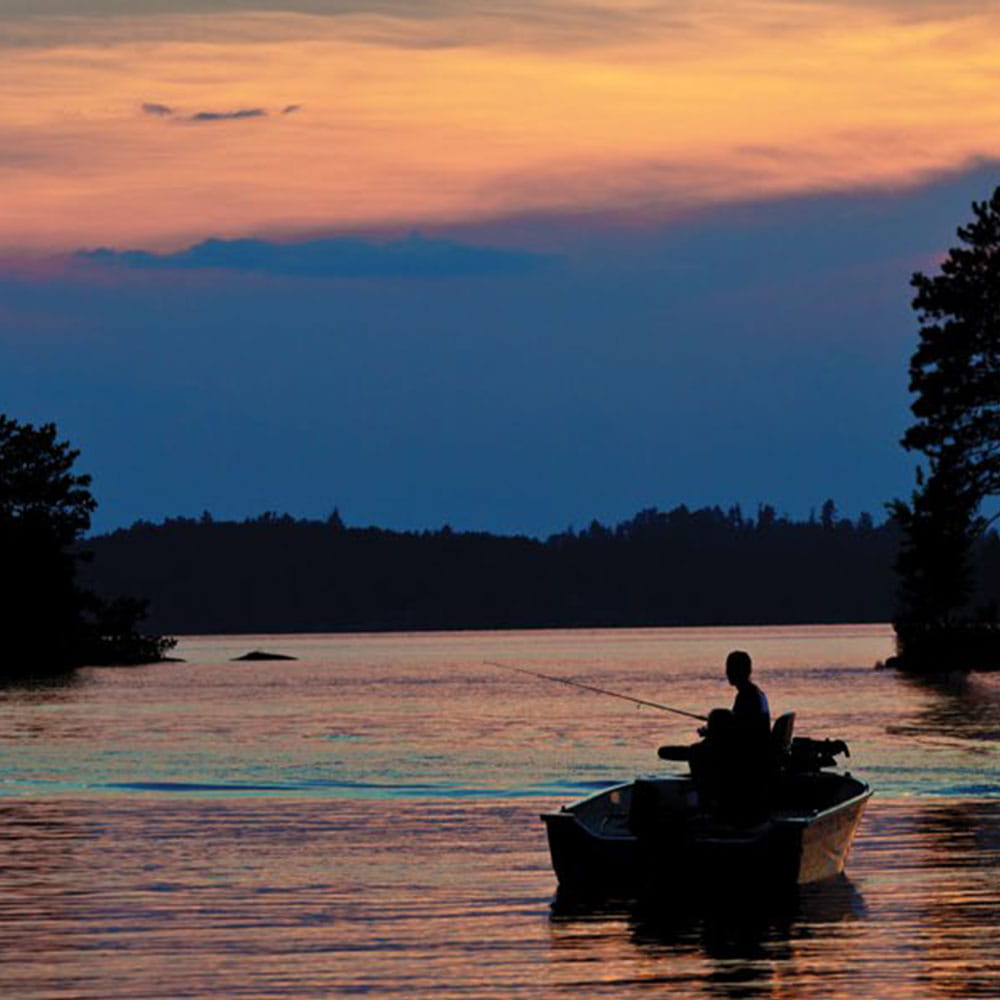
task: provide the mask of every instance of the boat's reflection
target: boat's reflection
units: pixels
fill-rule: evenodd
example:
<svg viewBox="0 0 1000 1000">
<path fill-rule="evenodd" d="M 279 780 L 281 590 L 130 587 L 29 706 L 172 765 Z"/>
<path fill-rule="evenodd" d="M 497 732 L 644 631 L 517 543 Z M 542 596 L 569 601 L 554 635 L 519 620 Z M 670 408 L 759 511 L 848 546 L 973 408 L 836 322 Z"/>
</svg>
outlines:
<svg viewBox="0 0 1000 1000">
<path fill-rule="evenodd" d="M 867 917 L 863 896 L 845 875 L 819 885 L 803 887 L 783 895 L 762 893 L 736 896 L 713 893 L 670 899 L 642 899 L 580 898 L 558 893 L 551 906 L 551 926 L 556 940 L 563 933 L 572 938 L 600 924 L 604 937 L 614 925 L 634 947 L 656 954 L 698 951 L 710 959 L 779 959 L 791 953 L 788 947 L 797 940 L 837 933 L 838 927 Z"/>
</svg>

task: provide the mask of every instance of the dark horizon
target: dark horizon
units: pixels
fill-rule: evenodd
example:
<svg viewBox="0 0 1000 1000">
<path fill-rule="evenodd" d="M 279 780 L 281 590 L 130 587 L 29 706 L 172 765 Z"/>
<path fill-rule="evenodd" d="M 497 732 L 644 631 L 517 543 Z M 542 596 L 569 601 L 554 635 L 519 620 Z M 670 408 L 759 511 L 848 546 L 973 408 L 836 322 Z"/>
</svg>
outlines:
<svg viewBox="0 0 1000 1000">
<path fill-rule="evenodd" d="M 891 568 L 899 538 L 893 524 L 863 515 L 855 521 L 840 516 L 829 500 L 812 520 L 792 521 L 764 504 L 749 518 L 736 508 L 647 508 L 611 527 L 594 520 L 587 526 L 539 538 L 439 528 L 408 532 L 345 525 L 336 512 L 325 520 L 301 520 L 271 512 L 241 522 L 216 520 L 209 515 L 140 523 L 83 542 L 95 559 L 83 567 L 84 581 L 99 593 L 129 593 L 151 599 L 148 628 L 169 634 L 681 625 L 882 622 L 891 618 L 894 584 Z M 992 575 L 1000 575 L 1000 541 L 992 535 L 983 555 Z"/>
<path fill-rule="evenodd" d="M 205 523 L 242 525 L 266 521 L 320 524 L 338 520 L 345 529 L 374 530 L 406 535 L 435 533 L 446 529 L 460 534 L 487 535 L 503 538 L 524 538 L 543 542 L 568 533 L 584 532 L 595 523 L 612 529 L 631 519 L 625 518 L 607 523 L 596 515 L 577 523 L 566 519 L 561 526 L 547 531 L 509 531 L 481 525 L 458 525 L 446 519 L 424 524 L 405 526 L 375 522 L 364 519 L 348 519 L 339 505 L 333 504 L 326 515 L 320 516 L 268 509 L 239 516 L 218 516 L 207 508 L 197 513 L 177 513 L 156 519 L 141 516 L 130 522 L 99 529 L 92 527 L 81 537 L 85 542 L 144 527 L 163 527 L 173 524 Z M 754 521 L 765 511 L 777 521 L 799 524 L 816 524 L 823 520 L 824 508 L 829 505 L 829 516 L 838 522 L 865 523 L 877 528 L 885 526 L 891 519 L 885 503 L 879 509 L 880 519 L 870 510 L 845 511 L 830 497 L 821 503 L 810 506 L 806 515 L 798 515 L 769 501 L 761 501 L 748 505 L 737 503 L 718 503 L 701 506 L 678 502 L 665 509 L 651 503 L 640 510 L 718 510 L 728 513 L 735 512 L 746 521 Z"/>
</svg>

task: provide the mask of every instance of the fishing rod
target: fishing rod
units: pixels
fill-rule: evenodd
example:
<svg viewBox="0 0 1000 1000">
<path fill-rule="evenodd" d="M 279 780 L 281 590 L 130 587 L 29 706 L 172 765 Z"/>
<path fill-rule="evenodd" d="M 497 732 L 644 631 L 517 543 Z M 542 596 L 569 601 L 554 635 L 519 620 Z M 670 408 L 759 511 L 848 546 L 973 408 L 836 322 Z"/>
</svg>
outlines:
<svg viewBox="0 0 1000 1000">
<path fill-rule="evenodd" d="M 706 721 L 708 717 L 651 701 L 634 697 L 563 677 L 538 672 L 515 666 L 494 661 L 483 661 L 488 665 L 517 672 L 534 677 L 568 685 L 581 689 L 631 702 L 637 704 L 684 716 L 701 721 Z"/>
</svg>

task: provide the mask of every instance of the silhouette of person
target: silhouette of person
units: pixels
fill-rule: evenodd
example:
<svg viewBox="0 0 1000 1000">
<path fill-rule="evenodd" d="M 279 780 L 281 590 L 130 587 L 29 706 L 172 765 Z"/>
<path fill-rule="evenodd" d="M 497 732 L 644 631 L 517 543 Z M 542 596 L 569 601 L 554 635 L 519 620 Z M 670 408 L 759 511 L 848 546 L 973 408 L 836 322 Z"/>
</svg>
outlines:
<svg viewBox="0 0 1000 1000">
<path fill-rule="evenodd" d="M 657 753 L 664 760 L 688 760 L 703 803 L 713 812 L 726 819 L 747 823 L 759 819 L 764 803 L 770 733 L 770 712 L 766 694 L 751 680 L 752 660 L 746 652 L 739 650 L 730 653 L 726 660 L 726 678 L 737 691 L 732 709 L 717 708 L 710 712 L 706 726 L 699 730 L 703 741 L 689 747 L 661 747 Z"/>
<path fill-rule="evenodd" d="M 736 694 L 730 714 L 732 724 L 724 767 L 723 792 L 723 806 L 731 815 L 746 822 L 761 819 L 766 795 L 770 754 L 770 711 L 767 696 L 751 679 L 752 659 L 745 651 L 735 650 L 728 655 L 726 661 L 726 676 L 729 684 L 736 688 Z"/>
<path fill-rule="evenodd" d="M 751 657 L 745 651 L 735 650 L 727 656 L 725 667 L 728 683 L 736 688 L 737 693 L 731 710 L 737 727 L 750 740 L 766 740 L 770 732 L 770 710 L 766 694 L 751 680 L 752 666 Z"/>
</svg>

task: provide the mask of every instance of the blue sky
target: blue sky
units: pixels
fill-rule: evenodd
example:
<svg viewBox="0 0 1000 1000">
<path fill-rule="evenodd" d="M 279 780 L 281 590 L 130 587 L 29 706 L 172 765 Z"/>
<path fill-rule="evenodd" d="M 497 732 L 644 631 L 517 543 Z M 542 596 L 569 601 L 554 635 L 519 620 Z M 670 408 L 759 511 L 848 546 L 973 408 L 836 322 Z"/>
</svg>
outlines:
<svg viewBox="0 0 1000 1000">
<path fill-rule="evenodd" d="M 615 522 L 646 506 L 770 503 L 796 517 L 832 498 L 851 516 L 909 491 L 914 463 L 897 445 L 908 419 L 905 369 L 917 336 L 908 283 L 912 271 L 934 269 L 975 200 L 1000 183 L 993 7 L 880 2 L 790 6 L 747 0 L 725 7 L 686 2 L 656 10 L 633 3 L 514 5 L 312 2 L 0 2 L 2 76 L 13 100 L 0 113 L 0 171 L 8 212 L 0 221 L 0 409 L 21 420 L 56 421 L 94 477 L 98 530 L 179 514 L 242 517 L 268 509 L 321 518 L 338 506 L 348 523 L 548 533 L 595 518 Z"/>
<path fill-rule="evenodd" d="M 578 251 L 537 257 L 538 265 L 469 275 L 456 248 L 480 246 L 479 234 L 456 233 L 439 271 L 350 277 L 244 270 L 238 253 L 229 268 L 131 268 L 118 262 L 83 260 L 58 273 L 8 275 L 2 285 L 6 325 L 0 390 L 7 411 L 25 420 L 54 420 L 84 453 L 81 466 L 95 475 L 99 528 L 205 510 L 234 518 L 268 509 L 321 517 L 338 505 L 348 522 L 413 527 L 441 525 L 539 533 L 628 516 L 640 507 L 770 502 L 797 516 L 832 496 L 845 512 L 880 511 L 881 502 L 908 489 L 911 462 L 896 445 L 907 419 L 906 364 L 916 336 L 907 283 L 913 269 L 932 266 L 973 199 L 990 187 L 998 170 L 985 165 L 912 191 L 829 196 L 723 208 L 660 230 L 594 233 Z"/>
</svg>

